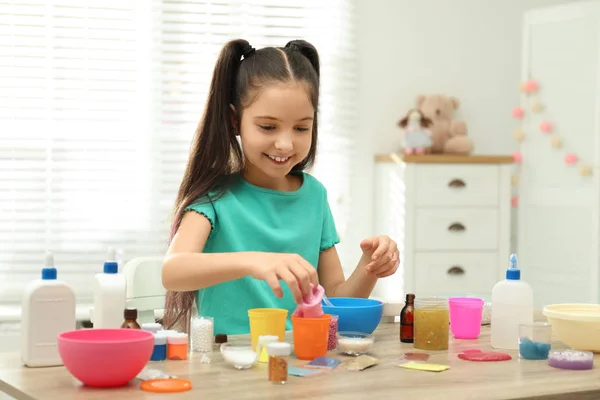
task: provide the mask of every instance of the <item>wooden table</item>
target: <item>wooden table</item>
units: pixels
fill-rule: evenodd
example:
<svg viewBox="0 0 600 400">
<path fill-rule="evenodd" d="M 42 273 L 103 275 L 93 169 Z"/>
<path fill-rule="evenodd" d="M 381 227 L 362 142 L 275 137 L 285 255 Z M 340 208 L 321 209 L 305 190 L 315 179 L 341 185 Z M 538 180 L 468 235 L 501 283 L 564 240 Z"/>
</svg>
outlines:
<svg viewBox="0 0 600 400">
<path fill-rule="evenodd" d="M 399 324 L 380 324 L 376 332 L 376 344 L 372 355 L 379 359 L 379 365 L 360 372 L 347 371 L 343 364 L 330 372 L 310 377 L 291 377 L 286 385 L 275 385 L 268 382 L 265 363 L 248 370 L 238 371 L 223 363 L 220 352 L 213 352 L 211 364 L 202 364 L 197 353 L 191 355 L 188 361 L 149 362 L 148 368 L 155 368 L 193 382 L 193 389 L 189 392 L 174 394 L 158 394 L 145 392 L 139 389 L 139 381 L 117 389 L 95 389 L 83 387 L 73 379 L 63 367 L 31 369 L 21 367 L 18 353 L 0 357 L 0 389 L 18 399 L 68 400 L 89 399 L 99 400 L 183 399 L 327 399 L 441 399 L 512 399 L 516 398 L 563 399 L 600 399 L 600 371 L 598 367 L 589 371 L 567 371 L 548 367 L 546 361 L 531 361 L 518 359 L 516 351 L 508 351 L 513 357 L 512 361 L 484 363 L 469 362 L 458 359 L 457 354 L 464 349 L 489 350 L 490 329 L 484 325 L 480 339 L 470 341 L 451 339 L 449 351 L 431 352 L 430 362 L 449 365 L 450 369 L 440 373 L 401 369 L 393 363 L 403 352 L 413 351 L 412 344 L 401 344 L 398 339 Z M 291 356 L 290 363 L 299 367 L 305 363 Z M 349 358 L 332 351 L 329 355 L 345 360 Z M 598 354 L 595 359 L 596 366 L 600 360 Z"/>
</svg>

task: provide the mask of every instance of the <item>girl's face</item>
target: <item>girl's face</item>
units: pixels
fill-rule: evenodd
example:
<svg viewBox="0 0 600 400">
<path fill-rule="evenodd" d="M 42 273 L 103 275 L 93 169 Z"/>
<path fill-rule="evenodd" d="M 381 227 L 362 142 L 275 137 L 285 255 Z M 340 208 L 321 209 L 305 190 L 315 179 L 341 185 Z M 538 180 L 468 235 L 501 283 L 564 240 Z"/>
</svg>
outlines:
<svg viewBox="0 0 600 400">
<path fill-rule="evenodd" d="M 308 94 L 306 83 L 302 82 L 272 84 L 262 87 L 249 106 L 243 110 L 240 126 L 241 143 L 245 158 L 245 178 L 253 184 L 278 190 L 285 190 L 289 187 L 287 177 L 293 166 L 304 160 L 307 156 L 311 147 L 314 110 Z"/>
</svg>

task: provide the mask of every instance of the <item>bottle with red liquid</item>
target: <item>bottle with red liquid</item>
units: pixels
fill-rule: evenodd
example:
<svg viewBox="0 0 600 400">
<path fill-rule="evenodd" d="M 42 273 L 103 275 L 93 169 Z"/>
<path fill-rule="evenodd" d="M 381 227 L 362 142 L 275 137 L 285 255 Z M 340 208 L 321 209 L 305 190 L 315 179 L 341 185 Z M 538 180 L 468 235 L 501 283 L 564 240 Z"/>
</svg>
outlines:
<svg viewBox="0 0 600 400">
<path fill-rule="evenodd" d="M 406 303 L 401 311 L 400 316 L 400 341 L 404 343 L 413 343 L 413 333 L 414 311 L 414 304 L 415 294 L 406 294 Z"/>
</svg>

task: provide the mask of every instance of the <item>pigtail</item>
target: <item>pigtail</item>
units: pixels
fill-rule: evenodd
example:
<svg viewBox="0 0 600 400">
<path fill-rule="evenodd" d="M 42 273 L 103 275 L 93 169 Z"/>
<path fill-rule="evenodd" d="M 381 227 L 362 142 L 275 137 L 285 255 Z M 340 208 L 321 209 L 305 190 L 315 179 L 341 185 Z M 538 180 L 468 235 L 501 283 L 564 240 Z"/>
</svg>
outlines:
<svg viewBox="0 0 600 400">
<path fill-rule="evenodd" d="M 302 40 L 293 40 L 288 42 L 285 47 L 294 50 L 298 51 L 308 59 L 317 74 L 318 77 L 320 77 L 320 65 L 319 56 L 317 51 L 315 47 L 310 43 L 306 41 Z"/>
<path fill-rule="evenodd" d="M 178 192 L 171 232 L 171 240 L 180 224 L 185 209 L 195 201 L 217 189 L 223 194 L 223 178 L 231 175 L 242 162 L 242 152 L 236 140 L 236 118 L 230 104 L 239 103 L 236 99 L 236 82 L 240 66 L 244 59 L 252 55 L 254 50 L 246 40 L 239 39 L 228 42 L 223 48 L 215 65 L 209 91 L 202 118 L 199 124 L 192 144 L 187 167 Z M 195 292 L 177 292 L 167 291 L 163 324 L 170 328 L 177 324 L 185 331 L 189 331 L 189 325 L 194 305 Z"/>
<path fill-rule="evenodd" d="M 292 70 L 304 77 L 313 77 L 308 81 L 315 82 L 311 94 L 315 108 L 311 146 L 308 157 L 304 160 L 292 168 L 295 170 L 304 170 L 310 168 L 313 164 L 316 153 L 318 133 L 318 107 L 320 72 L 320 62 L 318 53 L 315 47 L 310 43 L 304 40 L 292 40 L 285 45 L 286 54 Z M 306 60 L 308 60 L 310 65 L 306 66 Z M 298 58 L 296 54 L 302 55 Z M 296 76 L 291 77 L 296 79 Z"/>
</svg>

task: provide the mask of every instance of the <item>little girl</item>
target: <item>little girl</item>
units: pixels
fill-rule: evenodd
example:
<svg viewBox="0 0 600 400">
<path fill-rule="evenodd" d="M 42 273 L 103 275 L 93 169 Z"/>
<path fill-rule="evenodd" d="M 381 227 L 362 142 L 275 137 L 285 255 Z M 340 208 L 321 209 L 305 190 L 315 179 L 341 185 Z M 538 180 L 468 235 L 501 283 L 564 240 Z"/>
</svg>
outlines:
<svg viewBox="0 0 600 400">
<path fill-rule="evenodd" d="M 285 308 L 291 313 L 312 285 L 322 284 L 328 297 L 369 297 L 378 278 L 390 276 L 397 270 L 399 263 L 397 244 L 386 235 L 365 239 L 360 244 L 363 254 L 351 276 L 346 281 L 335 246 L 339 241 L 324 185 L 304 171 L 313 164 L 317 150 L 317 124 L 320 70 L 318 53 L 312 45 L 302 40 L 291 41 L 283 48 L 269 47 L 256 50 L 245 40 L 232 40 L 223 47 L 215 66 L 205 111 L 194 139 L 188 164 L 177 197 L 170 246 L 163 264 L 162 281 L 168 291 L 164 320 L 168 327 L 180 322 L 187 331 L 195 299 L 200 315 L 213 316 L 215 333 L 240 334 L 249 332 L 248 310 L 254 308 Z M 292 329 L 289 317 L 286 329 Z"/>
</svg>

